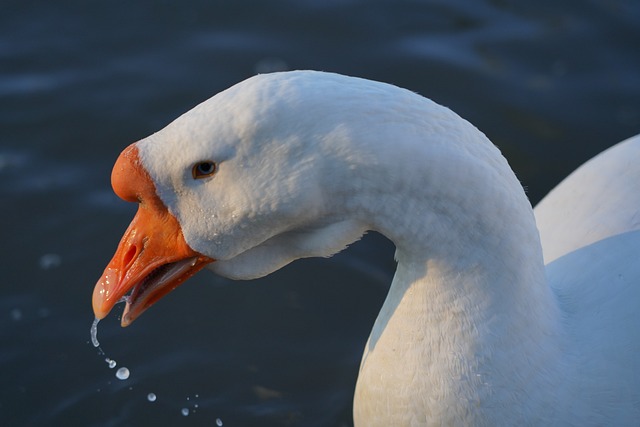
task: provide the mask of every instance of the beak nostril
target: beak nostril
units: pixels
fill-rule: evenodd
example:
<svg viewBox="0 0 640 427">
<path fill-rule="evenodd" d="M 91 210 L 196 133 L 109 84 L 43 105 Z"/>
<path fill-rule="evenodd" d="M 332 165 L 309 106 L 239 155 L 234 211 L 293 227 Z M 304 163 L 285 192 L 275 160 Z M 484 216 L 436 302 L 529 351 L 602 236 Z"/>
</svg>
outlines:
<svg viewBox="0 0 640 427">
<path fill-rule="evenodd" d="M 127 270 L 130 268 L 130 264 L 134 261 L 138 252 L 137 246 L 133 245 L 129 247 L 129 248 L 125 253 L 123 257 L 123 265 L 125 266 L 125 270 Z"/>
</svg>

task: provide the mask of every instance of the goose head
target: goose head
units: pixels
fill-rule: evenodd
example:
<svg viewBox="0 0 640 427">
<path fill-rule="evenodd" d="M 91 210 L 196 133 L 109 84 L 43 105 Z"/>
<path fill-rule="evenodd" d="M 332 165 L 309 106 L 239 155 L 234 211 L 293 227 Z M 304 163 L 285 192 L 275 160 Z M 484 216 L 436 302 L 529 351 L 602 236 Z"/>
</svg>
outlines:
<svg viewBox="0 0 640 427">
<path fill-rule="evenodd" d="M 139 203 L 139 210 L 94 291 L 93 304 L 96 317 L 102 319 L 123 296 L 130 292 L 121 324 L 128 325 L 147 308 L 205 266 L 219 274 L 234 279 L 250 279 L 264 276 L 299 258 L 332 256 L 371 229 L 380 232 L 395 243 L 398 251 L 408 256 L 458 257 L 460 262 L 471 264 L 478 255 L 490 249 L 479 237 L 502 227 L 495 214 L 520 206 L 527 217 L 530 207 L 519 184 L 499 151 L 473 126 L 448 109 L 407 90 L 387 84 L 322 72 L 300 71 L 255 76 L 220 93 L 181 116 L 165 128 L 125 149 L 116 162 L 111 180 L 115 192 L 125 200 Z M 479 251 L 459 251 L 475 244 Z"/>
<path fill-rule="evenodd" d="M 117 301 L 130 292 L 121 324 L 128 325 L 146 309 L 205 266 L 223 276 L 235 279 L 249 279 L 264 276 L 299 258 L 332 255 L 360 237 L 368 227 L 350 212 L 349 190 L 363 178 L 356 173 L 360 165 L 369 161 L 364 153 L 353 150 L 351 130 L 343 125 L 348 112 L 332 109 L 330 104 L 340 104 L 325 92 L 336 82 L 318 85 L 316 73 L 287 73 L 283 75 L 257 76 L 220 93 L 177 119 L 161 131 L 131 145 L 119 157 L 112 172 L 112 186 L 117 195 L 127 201 L 139 203 L 138 211 L 94 291 L 93 306 L 97 318 L 105 317 Z M 325 79 L 336 80 L 328 74 Z"/>
</svg>

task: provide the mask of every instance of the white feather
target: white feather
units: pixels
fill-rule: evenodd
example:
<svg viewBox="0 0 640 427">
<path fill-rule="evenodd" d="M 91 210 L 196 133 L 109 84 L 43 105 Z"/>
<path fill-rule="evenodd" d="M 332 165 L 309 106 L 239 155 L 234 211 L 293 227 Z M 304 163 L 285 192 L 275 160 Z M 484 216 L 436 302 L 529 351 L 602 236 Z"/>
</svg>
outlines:
<svg viewBox="0 0 640 427">
<path fill-rule="evenodd" d="M 162 200 L 179 220 L 187 242 L 194 249 L 217 260 L 211 269 L 230 278 L 251 278 L 265 275 L 300 257 L 333 255 L 369 230 L 377 230 L 396 243 L 398 267 L 389 294 L 374 325 L 363 356 L 354 402 L 356 426 L 491 425 L 636 425 L 640 419 L 640 319 L 637 307 L 640 297 L 640 234 L 638 230 L 640 159 L 637 138 L 592 161 L 557 188 L 536 210 L 546 257 L 551 263 L 545 268 L 538 231 L 531 206 L 507 162 L 481 132 L 449 110 L 411 92 L 390 85 L 325 73 L 292 72 L 257 76 L 224 91 L 190 111 L 162 131 L 138 143 L 142 161 L 152 177 Z M 217 162 L 219 171 L 211 179 L 193 180 L 190 173 L 193 164 L 207 159 Z"/>
</svg>

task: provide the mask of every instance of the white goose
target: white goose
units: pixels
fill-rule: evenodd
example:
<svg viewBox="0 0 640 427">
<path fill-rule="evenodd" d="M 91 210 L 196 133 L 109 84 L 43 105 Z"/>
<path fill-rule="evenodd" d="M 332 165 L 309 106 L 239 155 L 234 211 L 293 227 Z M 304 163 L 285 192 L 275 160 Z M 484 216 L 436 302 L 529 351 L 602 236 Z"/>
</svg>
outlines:
<svg viewBox="0 0 640 427">
<path fill-rule="evenodd" d="M 228 89 L 191 110 L 159 132 L 130 146 L 120 155 L 111 177 L 114 190 L 122 199 L 141 202 L 138 211 L 93 294 L 95 316 L 102 319 L 122 296 L 131 291 L 121 324 L 128 325 L 148 307 L 206 265 L 221 276 L 245 279 L 264 276 L 301 257 L 331 256 L 372 229 L 381 232 L 396 244 L 397 272 L 364 351 L 354 399 L 355 426 L 481 425 L 485 426 L 550 425 L 639 425 L 640 415 L 640 138 L 631 139 L 596 157 L 557 187 L 537 208 L 542 244 L 529 201 L 505 159 L 481 132 L 449 110 L 411 92 L 390 85 L 326 73 L 300 71 L 256 76 Z"/>
</svg>

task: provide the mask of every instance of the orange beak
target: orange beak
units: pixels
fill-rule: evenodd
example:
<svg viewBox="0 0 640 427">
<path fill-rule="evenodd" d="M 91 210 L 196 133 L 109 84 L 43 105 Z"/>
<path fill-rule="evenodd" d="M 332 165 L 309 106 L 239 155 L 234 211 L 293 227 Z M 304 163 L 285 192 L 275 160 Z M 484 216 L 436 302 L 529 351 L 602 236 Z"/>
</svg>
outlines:
<svg viewBox="0 0 640 427">
<path fill-rule="evenodd" d="M 102 320 L 117 303 L 125 296 L 126 306 L 121 321 L 121 326 L 128 326 L 148 308 L 197 272 L 214 260 L 196 252 L 186 243 L 180 225 L 177 220 L 169 211 L 157 195 L 152 179 L 140 163 L 137 147 L 133 144 L 122 152 L 115 164 L 112 174 L 112 186 L 116 194 L 126 201 L 139 202 L 138 211 L 121 240 L 114 256 L 95 287 L 92 300 L 95 317 Z M 131 295 L 124 296 L 131 290 Z"/>
</svg>

